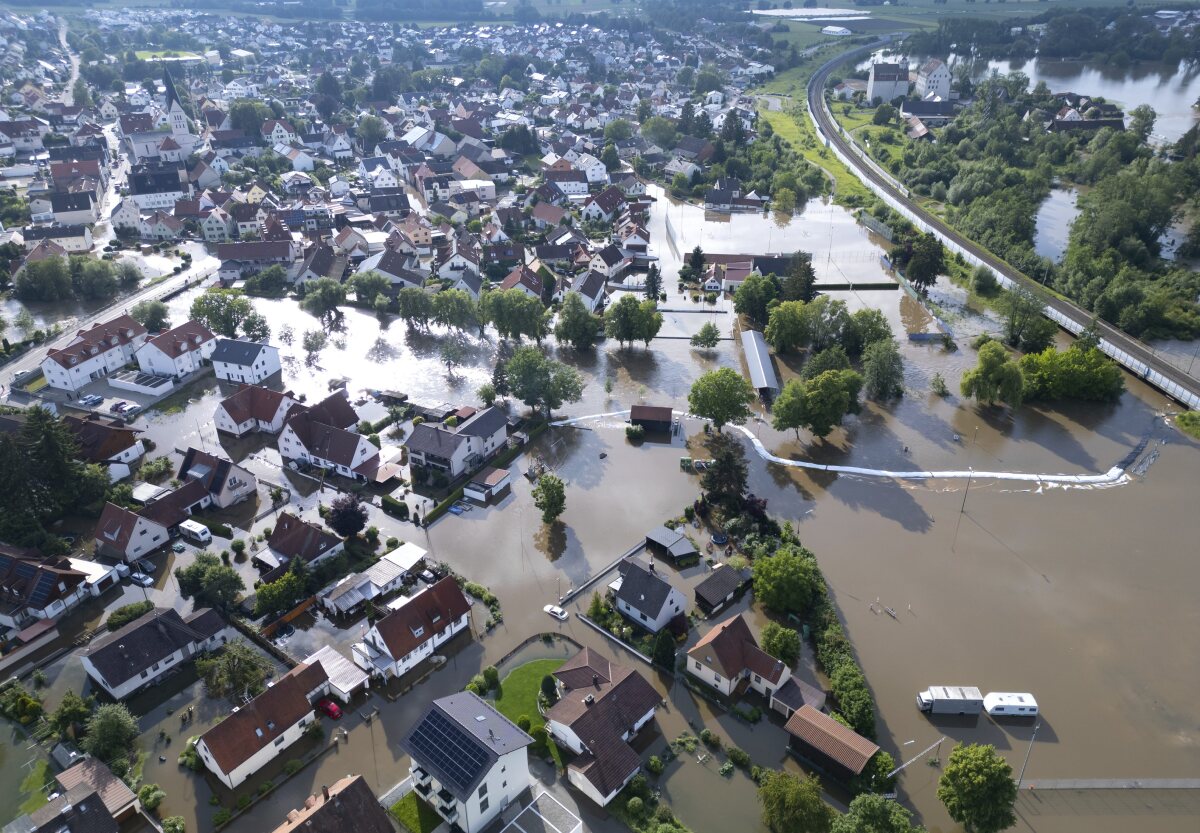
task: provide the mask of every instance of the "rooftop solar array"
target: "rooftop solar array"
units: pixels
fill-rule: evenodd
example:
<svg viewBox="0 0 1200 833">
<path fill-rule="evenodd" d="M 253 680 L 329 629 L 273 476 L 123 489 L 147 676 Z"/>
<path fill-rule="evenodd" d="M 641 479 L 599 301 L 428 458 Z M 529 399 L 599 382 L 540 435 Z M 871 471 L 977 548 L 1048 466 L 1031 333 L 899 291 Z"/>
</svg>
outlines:
<svg viewBox="0 0 1200 833">
<path fill-rule="evenodd" d="M 435 707 L 414 730 L 408 741 L 421 763 L 429 765 L 440 782 L 461 797 L 468 795 L 476 778 L 488 763 L 490 758 L 488 752 L 480 746 L 477 740 Z"/>
</svg>

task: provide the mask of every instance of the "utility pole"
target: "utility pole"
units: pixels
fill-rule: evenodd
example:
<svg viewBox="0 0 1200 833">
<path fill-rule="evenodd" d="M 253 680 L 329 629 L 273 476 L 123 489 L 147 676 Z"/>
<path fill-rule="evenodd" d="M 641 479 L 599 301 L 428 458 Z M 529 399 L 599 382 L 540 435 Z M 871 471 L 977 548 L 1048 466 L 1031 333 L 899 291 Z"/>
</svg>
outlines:
<svg viewBox="0 0 1200 833">
<path fill-rule="evenodd" d="M 952 552 L 955 552 L 956 543 L 962 517 L 965 512 L 965 506 L 973 476 L 973 467 L 969 467 L 969 475 L 962 503 L 960 507 L 960 513 L 957 520 L 952 547 Z"/>
<path fill-rule="evenodd" d="M 1028 748 L 1021 767 L 1017 781 L 1017 789 L 1019 790 L 1022 783 L 1024 774 L 1036 737 L 1037 732 L 1041 724 L 1039 722 L 1035 724 Z"/>
</svg>

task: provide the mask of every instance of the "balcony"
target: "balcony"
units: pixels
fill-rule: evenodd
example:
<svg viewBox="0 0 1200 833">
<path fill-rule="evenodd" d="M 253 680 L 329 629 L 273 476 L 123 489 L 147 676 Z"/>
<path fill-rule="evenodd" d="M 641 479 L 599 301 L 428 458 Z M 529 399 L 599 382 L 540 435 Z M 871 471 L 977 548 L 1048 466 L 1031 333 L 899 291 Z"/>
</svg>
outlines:
<svg viewBox="0 0 1200 833">
<path fill-rule="evenodd" d="M 415 791 L 425 799 L 429 799 L 431 796 L 432 788 L 431 784 L 427 783 L 415 782 L 414 787 Z"/>
<path fill-rule="evenodd" d="M 429 787 L 431 780 L 431 775 L 419 766 L 413 768 L 411 773 L 415 784 Z"/>
<path fill-rule="evenodd" d="M 449 791 L 444 788 L 442 788 L 435 794 L 440 805 L 445 805 L 449 808 L 453 808 L 456 803 L 456 799 Z"/>
</svg>

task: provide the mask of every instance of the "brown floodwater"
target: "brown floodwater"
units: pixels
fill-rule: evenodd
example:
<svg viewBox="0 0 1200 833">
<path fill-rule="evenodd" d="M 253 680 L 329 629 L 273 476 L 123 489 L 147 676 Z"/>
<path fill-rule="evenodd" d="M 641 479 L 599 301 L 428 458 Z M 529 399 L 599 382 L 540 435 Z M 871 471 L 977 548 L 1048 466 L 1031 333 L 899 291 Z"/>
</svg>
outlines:
<svg viewBox="0 0 1200 833">
<path fill-rule="evenodd" d="M 978 721 L 934 723 L 914 709 L 914 693 L 934 683 L 1034 692 L 1044 713 L 1025 779 L 1194 777 L 1200 770 L 1194 690 L 1200 682 L 1200 661 L 1192 643 L 1200 623 L 1193 597 L 1200 580 L 1194 512 L 1200 446 L 1178 435 L 1157 416 L 1169 403 L 1136 380 L 1117 404 L 1023 409 L 1017 417 L 928 394 L 929 379 L 939 371 L 953 387 L 975 353 L 902 341 L 907 396 L 885 406 L 869 404 L 823 441 L 774 432 L 766 423 L 752 422 L 753 429 L 775 454 L 862 467 L 1081 473 L 1105 472 L 1145 439 L 1144 464 L 1127 484 L 1103 488 L 1054 488 L 1010 481 L 900 482 L 769 466 L 751 457 L 751 488 L 778 517 L 796 523 L 804 542 L 817 553 L 878 704 L 880 743 L 902 762 L 937 739 L 992 742 L 1018 768 L 1032 727 Z M 685 438 L 630 446 L 618 416 L 552 429 L 536 441 L 536 449 L 567 482 L 567 508 L 559 527 L 544 529 L 523 476 L 499 504 L 444 518 L 425 531 L 373 512 L 382 534 L 416 541 L 467 577 L 490 586 L 503 604 L 504 624 L 457 647 L 447 664 L 394 702 L 373 694 L 342 718 L 350 737 L 231 825 L 236 833 L 272 828 L 307 795 L 349 772 L 361 772 L 380 793 L 407 775 L 398 740 L 430 699 L 460 689 L 482 666 L 499 661 L 532 633 L 560 630 L 625 662 L 636 662 L 574 618 L 559 625 L 540 610 L 609 565 L 645 533 L 692 502 L 699 484 L 678 468 L 678 458 L 698 451 L 701 424 L 687 420 Z M 322 396 L 330 378 L 348 376 L 352 393 L 368 387 L 397 388 L 420 400 L 466 402 L 489 373 L 495 341 L 480 341 L 467 364 L 449 377 L 436 356 L 440 334 L 417 335 L 354 310 L 312 367 L 298 353 L 302 333 L 319 325 L 291 302 L 255 299 L 275 330 L 293 328 L 283 382 L 295 391 Z M 741 367 L 740 351 L 732 341 L 711 352 L 692 351 L 684 340 L 660 340 L 650 350 L 606 344 L 584 357 L 548 343 L 546 351 L 578 367 L 589 383 L 582 401 L 565 410 L 578 415 L 620 410 L 641 402 L 684 408 L 691 381 L 713 366 Z M 1126 830 L 1133 821 L 1150 832 L 1196 830 L 1200 803 L 1186 796 L 1173 814 L 1146 811 L 1158 796 L 1063 795 L 1022 793 L 1020 829 L 1043 833 Z M 744 775 L 719 776 L 720 757 L 702 762 L 685 756 L 672 764 L 657 784 L 680 817 L 699 833 L 719 829 L 760 830 L 753 786 Z M 644 671 L 669 699 L 643 749 L 655 754 L 682 731 L 707 724 L 764 766 L 794 767 L 778 724 L 742 725 L 656 672 Z M 142 719 L 147 781 L 160 782 L 168 793 L 164 812 L 184 815 L 192 830 L 211 829 L 210 785 L 174 764 L 181 731 L 165 710 L 200 695 L 194 684 L 164 694 Z M 839 235 L 870 252 L 870 277 L 881 274 L 874 245 L 857 226 L 838 226 L 813 205 L 781 231 L 772 218 L 740 216 L 724 224 L 691 215 L 715 251 L 729 228 L 754 219 L 749 242 L 728 238 L 731 251 L 775 248 L 776 234 Z M 187 393 L 191 400 L 142 420 L 163 451 L 211 435 L 211 409 L 222 393 L 210 383 Z M 935 797 L 937 770 L 919 762 L 902 773 L 898 796 L 932 831 L 956 830 Z M 836 293 L 852 307 L 879 306 L 899 333 L 928 326 L 928 313 L 901 292 Z M 930 297 L 961 343 L 996 324 L 968 307 L 961 291 L 941 283 Z M 353 638 L 353 622 L 334 627 L 315 618 L 293 639 L 297 650 Z M 19 741 L 0 743 L 0 776 L 17 772 L 25 756 Z M 269 445 L 225 443 L 230 455 L 277 460 Z M 689 593 L 704 571 L 695 567 L 671 578 Z M 620 829 L 590 809 L 583 814 L 590 830 Z M 707 317 L 732 324 L 729 314 L 679 315 L 681 329 Z M 867 609 L 875 598 L 900 612 L 898 621 Z M 759 628 L 767 619 L 747 599 L 740 606 Z M 167 752 L 156 738 L 161 727 L 176 736 Z M 673 263 L 663 266 L 674 306 Z M 191 299 L 185 294 L 172 307 L 182 314 Z M 792 373 L 798 364 L 787 358 L 779 370 Z M 201 719 L 220 718 L 214 703 Z M 587 606 L 586 592 L 571 607 Z"/>
</svg>

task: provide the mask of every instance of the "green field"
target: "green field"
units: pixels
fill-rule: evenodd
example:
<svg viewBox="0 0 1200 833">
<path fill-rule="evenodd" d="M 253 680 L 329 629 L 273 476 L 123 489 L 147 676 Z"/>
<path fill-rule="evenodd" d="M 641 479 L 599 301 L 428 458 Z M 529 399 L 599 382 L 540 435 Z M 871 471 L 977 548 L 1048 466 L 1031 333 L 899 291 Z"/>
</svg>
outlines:
<svg viewBox="0 0 1200 833">
<path fill-rule="evenodd" d="M 183 59 L 199 59 L 203 57 L 195 52 L 186 51 L 164 50 L 137 50 L 135 53 L 140 60 L 152 60 L 176 58 Z"/>
</svg>

